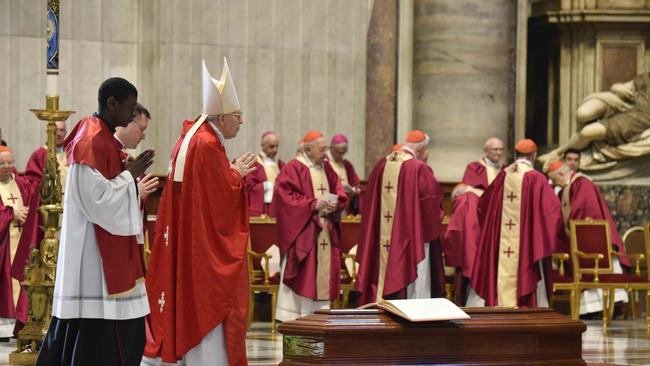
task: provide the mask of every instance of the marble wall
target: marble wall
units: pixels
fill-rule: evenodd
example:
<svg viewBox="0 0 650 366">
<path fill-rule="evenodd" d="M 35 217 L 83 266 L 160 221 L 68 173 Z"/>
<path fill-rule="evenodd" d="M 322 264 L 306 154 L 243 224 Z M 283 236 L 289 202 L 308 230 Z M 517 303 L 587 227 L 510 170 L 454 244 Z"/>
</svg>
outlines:
<svg viewBox="0 0 650 366">
<path fill-rule="evenodd" d="M 416 0 L 414 15 L 413 114 L 413 127 L 421 129 L 430 135 L 432 142 L 429 160 L 438 179 L 443 181 L 456 182 L 461 179 L 466 164 L 481 157 L 484 141 L 493 135 L 507 141 L 514 118 L 514 99 L 517 2 L 509 0 L 454 0 Z"/>
<path fill-rule="evenodd" d="M 133 82 L 139 89 L 141 102 L 150 109 L 153 116 L 143 147 L 154 147 L 160 156 L 153 169 L 156 173 L 165 173 L 170 149 L 177 137 L 181 121 L 195 117 L 201 109 L 200 63 L 204 57 L 213 75 L 219 75 L 223 57 L 227 56 L 245 116 L 245 123 L 236 139 L 227 144 L 231 156 L 258 149 L 260 135 L 267 130 L 276 130 L 282 138 L 280 156 L 287 160 L 293 156 L 297 140 L 310 128 L 318 129 L 329 135 L 345 132 L 351 141 L 349 157 L 364 177 L 366 49 L 366 37 L 372 0 L 171 0 L 161 1 L 139 0 L 61 0 L 61 73 L 60 80 L 61 107 L 78 111 L 71 119 L 70 126 L 81 117 L 96 110 L 96 89 L 104 78 L 121 75 Z M 44 130 L 28 109 L 44 107 L 45 75 L 44 0 L 1 0 L 0 5 L 0 111 L 6 111 L 0 122 L 4 139 L 14 146 L 18 143 L 17 166 L 22 169 L 31 151 L 44 141 Z"/>
</svg>

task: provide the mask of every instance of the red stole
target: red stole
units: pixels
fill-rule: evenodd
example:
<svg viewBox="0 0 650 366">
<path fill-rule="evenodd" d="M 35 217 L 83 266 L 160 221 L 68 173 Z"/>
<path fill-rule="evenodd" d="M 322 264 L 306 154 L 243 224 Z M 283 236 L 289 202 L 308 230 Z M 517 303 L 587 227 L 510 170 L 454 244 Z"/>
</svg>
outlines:
<svg viewBox="0 0 650 366">
<path fill-rule="evenodd" d="M 81 120 L 73 129 L 65 142 L 65 148 L 69 167 L 73 164 L 84 164 L 100 172 L 106 179 L 111 180 L 123 172 L 123 167 L 121 147 L 109 130 L 108 126 L 96 116 L 90 116 Z M 95 224 L 94 226 L 96 238 L 101 258 L 108 294 L 114 296 L 120 295 L 133 289 L 138 281 L 143 281 L 143 274 L 140 250 L 137 243 L 136 236 L 121 236 L 112 234 Z"/>
</svg>

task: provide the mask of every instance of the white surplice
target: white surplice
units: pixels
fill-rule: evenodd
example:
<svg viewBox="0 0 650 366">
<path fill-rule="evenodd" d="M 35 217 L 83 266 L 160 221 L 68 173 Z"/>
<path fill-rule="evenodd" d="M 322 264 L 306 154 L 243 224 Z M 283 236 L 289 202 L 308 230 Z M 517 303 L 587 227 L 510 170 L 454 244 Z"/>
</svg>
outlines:
<svg viewBox="0 0 650 366">
<path fill-rule="evenodd" d="M 74 164 L 69 167 L 64 202 L 62 223 L 52 315 L 60 319 L 85 318 L 124 320 L 142 317 L 150 312 L 144 283 L 138 283 L 133 290 L 119 296 L 109 298 L 94 228 L 95 223 L 113 235 L 127 236 L 138 235 L 142 230 L 143 221 L 140 212 L 136 183 L 128 170 L 108 181 L 100 172 L 86 165 Z"/>
</svg>

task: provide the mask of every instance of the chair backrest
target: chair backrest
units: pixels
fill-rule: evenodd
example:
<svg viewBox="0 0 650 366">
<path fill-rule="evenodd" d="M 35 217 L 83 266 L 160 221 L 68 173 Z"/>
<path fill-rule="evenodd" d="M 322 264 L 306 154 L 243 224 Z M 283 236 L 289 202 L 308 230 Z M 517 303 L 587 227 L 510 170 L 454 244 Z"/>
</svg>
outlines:
<svg viewBox="0 0 650 366">
<path fill-rule="evenodd" d="M 646 255 L 646 234 L 643 226 L 636 226 L 629 229 L 624 233 L 623 238 L 624 245 L 626 254 L 642 254 Z M 647 266 L 645 261 L 640 261 L 640 268 L 644 269 L 648 267 Z"/>
<path fill-rule="evenodd" d="M 604 258 L 598 261 L 598 273 L 611 273 L 613 269 L 611 257 L 612 250 L 611 235 L 608 220 L 593 220 L 589 218 L 585 220 L 570 220 L 570 234 L 571 254 L 575 271 L 582 273 L 594 273 L 595 263 L 594 259 L 581 258 L 575 254 L 578 251 L 588 254 L 602 254 Z"/>
<path fill-rule="evenodd" d="M 345 217 L 341 219 L 341 242 L 340 244 L 342 252 L 347 254 L 353 247 L 359 243 L 361 218 L 359 214 L 356 216 L 351 216 Z"/>
<path fill-rule="evenodd" d="M 264 215 L 259 217 L 249 217 L 250 237 L 250 249 L 257 253 L 264 253 L 273 245 L 278 245 L 278 232 L 276 219 Z M 254 270 L 261 269 L 261 260 L 258 258 L 254 258 L 252 262 Z"/>
</svg>

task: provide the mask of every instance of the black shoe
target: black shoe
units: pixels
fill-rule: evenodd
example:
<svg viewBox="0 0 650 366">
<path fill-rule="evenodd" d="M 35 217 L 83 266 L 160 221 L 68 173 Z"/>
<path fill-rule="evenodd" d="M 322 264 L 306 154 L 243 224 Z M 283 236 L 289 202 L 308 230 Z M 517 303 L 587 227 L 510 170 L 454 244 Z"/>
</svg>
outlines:
<svg viewBox="0 0 650 366">
<path fill-rule="evenodd" d="M 8 343 L 10 340 L 10 338 L 8 337 L 1 337 L 0 339 L 0 343 Z"/>
</svg>

